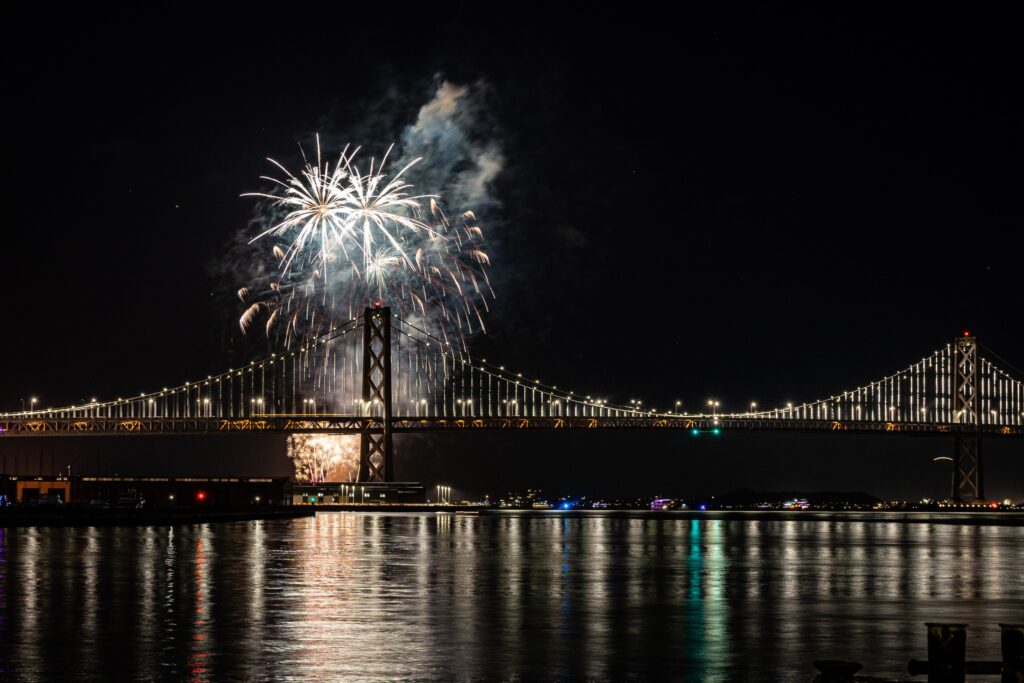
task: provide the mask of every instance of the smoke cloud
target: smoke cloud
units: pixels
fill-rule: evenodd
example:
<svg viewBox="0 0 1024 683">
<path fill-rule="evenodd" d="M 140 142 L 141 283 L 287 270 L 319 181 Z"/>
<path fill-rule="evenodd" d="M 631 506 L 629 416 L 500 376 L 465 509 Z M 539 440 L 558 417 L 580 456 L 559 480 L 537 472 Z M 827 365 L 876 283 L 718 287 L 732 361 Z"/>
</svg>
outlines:
<svg viewBox="0 0 1024 683">
<path fill-rule="evenodd" d="M 366 170 L 371 156 L 379 161 L 389 145 L 394 144 L 387 167 L 389 176 L 418 159 L 404 177 L 415 185 L 415 192 L 438 196 L 441 209 L 453 220 L 478 231 L 482 249 L 488 249 L 501 205 L 494 187 L 505 167 L 500 130 L 491 113 L 489 86 L 483 80 L 467 84 L 454 83 L 437 74 L 419 104 L 393 90 L 372 102 L 348 103 L 351 109 L 321 120 L 319 136 L 323 159 L 335 159 L 344 145 L 361 146 L 359 167 Z M 223 284 L 222 295 L 227 310 L 246 315 L 245 334 L 230 333 L 242 352 L 256 344 L 271 351 L 290 341 L 273 338 L 272 328 L 280 329 L 283 322 L 292 321 L 293 335 L 317 334 L 317 324 L 327 324 L 336 314 L 345 319 L 375 298 L 386 298 L 403 316 L 442 330 L 454 322 L 458 337 L 481 329 L 476 318 L 486 312 L 486 301 L 455 315 L 431 313 L 429 301 L 415 307 L 400 293 L 422 291 L 408 283 L 410 273 L 400 268 L 388 268 L 388 282 L 379 282 L 385 292 L 371 292 L 371 280 L 348 269 L 343 261 L 333 262 L 326 272 L 290 272 L 283 281 L 279 259 L 273 256 L 272 247 L 282 241 L 265 238 L 250 244 L 251 239 L 282 219 L 282 208 L 266 200 L 255 205 L 252 219 L 235 236 L 223 260 L 214 266 Z M 318 295 L 305 298 L 304 310 L 293 308 L 275 315 L 282 292 L 301 291 L 318 291 Z M 306 158 L 315 153 L 312 130 L 300 145 Z M 298 169 L 303 158 L 296 147 L 295 158 L 278 159 L 288 168 Z M 330 120 L 351 118 L 355 122 L 339 127 Z M 479 280 L 480 289 L 486 294 L 491 286 Z M 272 192 L 273 186 L 251 189 Z M 461 282 L 463 287 L 473 288 L 473 283 Z"/>
<path fill-rule="evenodd" d="M 504 169 L 505 161 L 495 126 L 488 118 L 486 105 L 487 85 L 481 81 L 473 85 L 458 85 L 441 79 L 432 99 L 419 109 L 415 122 L 405 128 L 400 137 L 403 160 L 407 163 L 416 158 L 422 159 L 414 170 L 418 184 L 442 195 L 449 207 L 459 211 L 472 210 L 478 215 L 488 214 L 499 206 L 492 184 Z"/>
</svg>

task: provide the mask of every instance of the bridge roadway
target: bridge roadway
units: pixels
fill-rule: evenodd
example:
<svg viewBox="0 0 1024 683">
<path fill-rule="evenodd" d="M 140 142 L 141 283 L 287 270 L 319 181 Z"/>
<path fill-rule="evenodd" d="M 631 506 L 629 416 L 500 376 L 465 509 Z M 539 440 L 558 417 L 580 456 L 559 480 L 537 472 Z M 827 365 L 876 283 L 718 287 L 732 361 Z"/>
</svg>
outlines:
<svg viewBox="0 0 1024 683">
<path fill-rule="evenodd" d="M 456 431 L 540 430 L 675 430 L 702 433 L 714 431 L 853 433 L 895 433 L 915 435 L 971 434 L 980 433 L 987 436 L 1024 437 L 1024 426 L 914 423 L 862 420 L 852 421 L 754 417 L 731 415 L 708 416 L 648 415 L 620 417 L 595 416 L 591 417 L 534 417 L 516 416 L 492 417 L 392 417 L 392 432 L 397 433 Z M 289 415 L 267 414 L 241 418 L 195 417 L 177 418 L 153 417 L 54 417 L 0 418 L 0 438 L 15 437 L 198 435 L 254 433 L 282 434 L 307 433 L 358 434 L 366 431 L 379 433 L 383 428 L 383 418 L 346 415 Z"/>
</svg>

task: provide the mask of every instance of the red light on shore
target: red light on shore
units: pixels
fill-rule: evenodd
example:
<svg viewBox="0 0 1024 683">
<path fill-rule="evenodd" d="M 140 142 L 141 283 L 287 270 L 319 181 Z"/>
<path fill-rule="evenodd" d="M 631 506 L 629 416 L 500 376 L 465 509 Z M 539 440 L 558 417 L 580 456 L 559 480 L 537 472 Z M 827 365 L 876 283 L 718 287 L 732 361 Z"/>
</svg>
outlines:
<svg viewBox="0 0 1024 683">
<path fill-rule="evenodd" d="M 204 501 L 206 497 L 205 491 L 199 490 L 196 495 L 196 499 L 200 502 Z"/>
</svg>

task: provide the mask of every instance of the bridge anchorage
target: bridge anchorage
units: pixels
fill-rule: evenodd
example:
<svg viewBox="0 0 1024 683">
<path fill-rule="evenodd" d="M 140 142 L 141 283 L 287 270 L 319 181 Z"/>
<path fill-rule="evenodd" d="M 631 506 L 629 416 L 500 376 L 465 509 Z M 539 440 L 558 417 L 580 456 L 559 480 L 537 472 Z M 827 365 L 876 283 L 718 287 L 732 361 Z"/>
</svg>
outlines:
<svg viewBox="0 0 1024 683">
<path fill-rule="evenodd" d="M 951 497 L 964 501 L 984 499 L 982 440 L 1024 437 L 1024 382 L 986 358 L 978 339 L 967 334 L 882 379 L 799 405 L 739 412 L 686 413 L 626 406 L 543 383 L 471 355 L 466 348 L 437 337 L 379 304 L 296 347 L 204 379 L 127 398 L 0 414 L 0 438 L 264 433 L 291 434 L 360 434 L 360 480 L 394 481 L 394 436 L 401 433 L 439 431 L 598 429 L 671 430 L 698 435 L 714 431 L 879 433 L 947 437 L 954 449 Z"/>
</svg>

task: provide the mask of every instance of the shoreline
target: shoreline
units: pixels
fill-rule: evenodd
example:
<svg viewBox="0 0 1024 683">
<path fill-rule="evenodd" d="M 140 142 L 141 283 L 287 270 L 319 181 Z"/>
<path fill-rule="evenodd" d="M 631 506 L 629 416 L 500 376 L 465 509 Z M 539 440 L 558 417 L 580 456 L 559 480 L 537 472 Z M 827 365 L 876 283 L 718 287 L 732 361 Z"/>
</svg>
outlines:
<svg viewBox="0 0 1024 683">
<path fill-rule="evenodd" d="M 27 527 L 159 526 L 257 520 L 295 519 L 315 517 L 317 512 L 390 514 L 433 514 L 483 517 L 539 516 L 581 518 L 594 517 L 611 517 L 661 520 L 756 521 L 851 522 L 962 525 L 1024 526 L 1024 512 L 1013 511 L 847 510 L 650 510 L 641 509 L 591 510 L 487 508 L 469 505 L 403 504 L 395 505 L 330 504 L 313 506 L 305 505 L 285 506 L 261 509 L 255 508 L 123 510 L 62 509 L 41 511 L 37 509 L 9 508 L 0 511 L 0 529 Z"/>
<path fill-rule="evenodd" d="M 590 509 L 535 509 L 487 508 L 478 506 L 436 505 L 431 504 L 389 505 L 332 504 L 315 506 L 317 510 L 323 512 L 404 513 L 468 514 L 483 517 L 522 516 L 594 517 L 598 516 L 651 519 L 749 521 L 756 519 L 783 521 L 827 522 L 833 521 L 854 522 L 964 524 L 1007 526 L 1024 526 L 1024 512 L 1012 511 L 852 510 L 700 510 Z"/>
<path fill-rule="evenodd" d="M 68 509 L 40 511 L 36 509 L 10 509 L 0 510 L 0 528 L 39 527 L 127 526 L 174 525 L 257 520 L 291 519 L 315 516 L 315 511 L 298 507 L 282 506 L 262 509 L 255 508 L 121 510 Z"/>
</svg>

